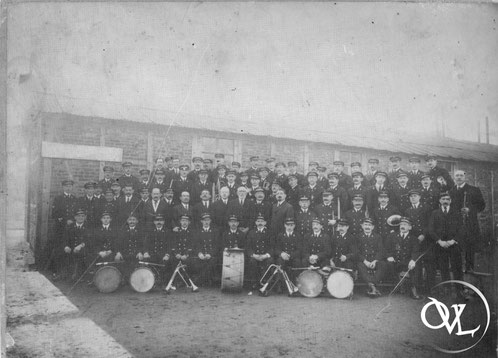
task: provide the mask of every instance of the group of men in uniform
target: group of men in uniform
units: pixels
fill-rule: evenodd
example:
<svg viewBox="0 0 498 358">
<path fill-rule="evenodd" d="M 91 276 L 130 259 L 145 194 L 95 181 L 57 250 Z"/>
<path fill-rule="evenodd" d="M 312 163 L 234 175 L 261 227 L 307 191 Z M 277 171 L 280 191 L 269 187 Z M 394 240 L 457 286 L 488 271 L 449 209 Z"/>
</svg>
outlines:
<svg viewBox="0 0 498 358">
<path fill-rule="evenodd" d="M 224 162 L 223 154 L 216 154 L 216 168 L 212 160 L 194 157 L 192 171 L 189 165 L 181 165 L 178 157 L 157 160 L 153 172 L 142 168 L 139 179 L 132 174 L 132 162 L 122 163 L 123 174 L 114 179 L 114 167 L 104 166 L 104 178 L 96 183 L 89 182 L 84 185 L 84 197 L 76 198 L 73 192 L 74 182 L 68 179 L 62 182 L 63 194 L 54 199 L 52 214 L 55 224 L 50 267 L 58 274 L 68 261 L 74 262 L 73 278 L 82 272 L 93 254 L 103 261 L 125 261 L 128 273 L 140 260 L 164 264 L 163 276 L 168 276 L 179 261 L 186 263 L 193 275 L 207 286 L 219 275 L 224 250 L 232 248 L 244 249 L 246 257 L 246 282 L 250 285 L 256 284 L 269 265 L 276 262 L 295 278 L 290 268 L 298 266 L 331 266 L 355 270 L 368 285 L 368 294 L 374 297 L 380 295 L 376 285 L 389 275 L 410 277 L 412 298 L 420 298 L 416 288 L 430 289 L 435 283 L 436 270 L 440 270 L 443 280 L 449 279 L 450 266 L 455 279 L 462 278 L 462 253 L 465 259 L 465 268 L 472 271 L 475 247 L 479 233 L 477 214 L 484 209 L 485 203 L 479 189 L 466 183 L 465 173 L 458 169 L 454 174 L 455 182 L 448 171 L 438 165 L 435 156 L 425 157 L 429 172 L 420 172 L 420 158 L 409 158 L 410 171 L 402 169 L 400 156 L 390 157 L 392 172 L 379 171 L 379 159 L 369 159 L 369 169 L 364 175 L 359 162 L 351 163 L 351 176 L 345 173 L 343 161 L 335 161 L 330 173 L 316 162 L 310 162 L 307 175 L 297 173 L 297 162 L 278 162 L 273 158 L 266 159 L 266 166 L 260 167 L 259 157 L 250 157 L 250 168 L 242 172 L 240 163 L 232 162 L 230 168 Z"/>
</svg>

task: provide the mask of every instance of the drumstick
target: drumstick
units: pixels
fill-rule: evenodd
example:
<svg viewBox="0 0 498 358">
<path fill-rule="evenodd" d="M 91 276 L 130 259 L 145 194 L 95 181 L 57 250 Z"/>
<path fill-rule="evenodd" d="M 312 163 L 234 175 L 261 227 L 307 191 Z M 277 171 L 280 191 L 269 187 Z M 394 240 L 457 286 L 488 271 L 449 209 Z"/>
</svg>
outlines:
<svg viewBox="0 0 498 358">
<path fill-rule="evenodd" d="M 152 263 L 150 262 L 138 261 L 138 263 L 146 266 L 150 265 L 155 266 L 164 267 L 167 265 Z"/>
<path fill-rule="evenodd" d="M 98 259 L 99 259 L 100 255 L 97 255 L 95 259 L 93 261 L 85 271 L 73 285 L 68 291 L 66 294 L 67 295 L 69 295 L 74 288 L 88 272 Z"/>
</svg>

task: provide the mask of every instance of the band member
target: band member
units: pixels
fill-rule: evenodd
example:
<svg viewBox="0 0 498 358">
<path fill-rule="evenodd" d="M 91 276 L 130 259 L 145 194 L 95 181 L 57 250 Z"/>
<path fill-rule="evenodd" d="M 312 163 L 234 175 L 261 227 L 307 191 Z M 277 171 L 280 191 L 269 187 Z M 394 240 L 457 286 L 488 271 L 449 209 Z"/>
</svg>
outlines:
<svg viewBox="0 0 498 358">
<path fill-rule="evenodd" d="M 375 183 L 368 192 L 367 201 L 367 207 L 369 212 L 372 212 L 375 207 L 377 206 L 378 202 L 378 196 L 380 192 L 387 191 L 390 197 L 390 191 L 386 182 L 388 177 L 387 173 L 379 171 L 375 175 L 374 180 L 375 178 Z"/>
<path fill-rule="evenodd" d="M 298 184 L 298 177 L 293 174 L 289 174 L 288 177 L 288 184 L 289 188 L 287 192 L 287 200 L 293 207 L 295 211 L 299 210 L 300 187 Z"/>
<path fill-rule="evenodd" d="M 250 159 L 250 168 L 246 171 L 249 177 L 250 179 L 252 175 L 259 175 L 259 157 L 257 156 L 251 156 Z"/>
<path fill-rule="evenodd" d="M 299 187 L 304 187 L 307 183 L 306 177 L 302 174 L 297 172 L 297 169 L 298 165 L 296 161 L 290 161 L 287 163 L 288 169 L 288 176 L 293 175 L 297 178 Z"/>
<path fill-rule="evenodd" d="M 352 175 L 353 185 L 351 188 L 347 189 L 348 197 L 348 201 L 351 202 L 354 195 L 359 194 L 361 194 L 365 199 L 368 195 L 368 189 L 363 183 L 364 178 L 363 173 L 359 172 L 353 172 Z M 366 204 L 365 202 L 364 207 Z"/>
<path fill-rule="evenodd" d="M 132 271 L 138 262 L 139 261 L 143 260 L 145 234 L 142 228 L 138 226 L 138 218 L 132 213 L 127 220 L 127 225 L 126 225 L 118 230 L 115 247 L 116 253 L 114 260 L 118 262 L 124 261 L 124 265 L 122 266 L 122 270 L 125 279 L 128 279 Z"/>
<path fill-rule="evenodd" d="M 318 178 L 317 179 L 317 185 L 320 185 L 324 190 L 328 189 L 329 185 L 328 179 L 327 176 L 327 168 L 322 166 L 319 166 L 317 169 Z"/>
<path fill-rule="evenodd" d="M 410 171 L 408 173 L 409 180 L 408 183 L 411 189 L 418 188 L 422 187 L 421 186 L 421 181 L 422 177 L 425 173 L 423 172 L 419 169 L 421 161 L 419 157 L 410 157 L 409 160 Z"/>
<path fill-rule="evenodd" d="M 145 208 L 147 204 L 151 201 L 149 190 L 146 186 L 143 186 L 139 188 L 139 190 L 140 200 L 136 210 L 137 218 L 139 222 L 139 225 L 143 227 L 145 230 L 146 226 L 146 220 L 147 222 Z"/>
<path fill-rule="evenodd" d="M 160 189 L 160 193 L 164 193 L 165 192 L 167 188 L 169 188 L 171 184 L 171 180 L 166 180 L 166 171 L 163 169 L 157 169 L 154 173 L 154 179 L 153 179 L 150 187 L 155 187 Z"/>
<path fill-rule="evenodd" d="M 408 193 L 410 189 L 408 185 L 408 174 L 405 172 L 399 172 L 397 175 L 397 182 L 393 184 L 392 191 L 391 189 L 393 205 L 398 208 L 403 215 L 408 207 L 410 207 L 410 202 Z"/>
<path fill-rule="evenodd" d="M 201 201 L 194 205 L 192 210 L 193 214 L 193 228 L 200 228 L 202 225 L 201 221 L 203 214 L 211 214 L 213 210 L 211 200 L 211 194 L 210 190 L 206 189 L 201 192 L 200 197 Z M 210 215 L 210 224 L 212 219 Z"/>
<path fill-rule="evenodd" d="M 268 168 L 268 180 L 271 182 L 273 182 L 276 175 L 276 158 L 272 157 L 265 159 L 267 170 Z"/>
<path fill-rule="evenodd" d="M 310 203 L 309 198 L 305 196 L 301 196 L 299 203 L 300 209 L 296 212 L 295 219 L 296 217 L 295 224 L 297 233 L 302 237 L 303 237 L 307 234 L 312 232 L 312 223 L 313 219 L 317 218 L 317 214 L 313 211 L 309 209 Z"/>
<path fill-rule="evenodd" d="M 337 229 L 331 240 L 331 250 L 332 256 L 330 260 L 330 265 L 333 267 L 339 267 L 354 270 L 356 269 L 357 247 L 356 237 L 355 237 L 348 232 L 349 228 L 349 222 L 344 219 L 339 219 L 337 223 Z"/>
<path fill-rule="evenodd" d="M 82 208 L 75 211 L 74 222 L 67 227 L 64 234 L 64 240 L 65 244 L 64 251 L 66 255 L 70 255 L 74 263 L 74 269 L 72 273 L 71 279 L 74 280 L 78 277 L 85 271 L 86 267 L 85 261 L 87 248 L 91 243 L 93 232 L 93 226 L 90 226 L 86 221 L 86 213 Z"/>
<path fill-rule="evenodd" d="M 338 174 L 339 178 L 339 186 L 344 188 L 346 190 L 352 187 L 353 185 L 353 181 L 351 177 L 345 173 L 344 172 L 344 162 L 342 161 L 334 161 L 333 164 L 333 172 Z"/>
<path fill-rule="evenodd" d="M 208 173 L 208 181 L 212 183 L 215 183 L 216 181 L 216 173 L 213 167 L 213 160 L 208 158 L 203 161 L 204 168 Z"/>
<path fill-rule="evenodd" d="M 310 207 L 313 211 L 314 207 L 319 204 L 322 198 L 323 188 L 317 184 L 318 175 L 315 171 L 310 171 L 307 175 L 308 184 L 301 190 L 301 195 L 308 197 L 310 200 Z"/>
<path fill-rule="evenodd" d="M 228 187 L 222 187 L 219 192 L 220 198 L 212 204 L 212 209 L 211 211 L 213 224 L 222 232 L 227 229 L 227 219 L 228 215 L 227 215 L 229 191 Z"/>
<path fill-rule="evenodd" d="M 137 192 L 139 185 L 139 179 L 134 176 L 131 174 L 132 170 L 132 163 L 130 162 L 124 162 L 122 165 L 123 170 L 124 174 L 115 180 L 120 184 L 120 185 L 123 189 L 126 186 L 131 186 L 135 192 L 136 190 Z"/>
<path fill-rule="evenodd" d="M 94 196 L 95 188 L 95 183 L 91 182 L 87 182 L 84 186 L 84 196 L 78 200 L 77 204 L 76 204 L 78 208 L 80 208 L 84 210 L 86 214 L 86 220 L 87 224 L 91 227 L 95 227 L 97 219 L 96 215 L 97 201 Z"/>
<path fill-rule="evenodd" d="M 63 194 L 55 197 L 52 206 L 52 218 L 54 221 L 54 234 L 52 238 L 49 238 L 47 247 L 48 251 L 48 259 L 47 268 L 53 272 L 53 278 L 57 278 L 61 272 L 63 265 L 64 232 L 67 226 L 73 224 L 77 201 L 76 197 L 73 194 L 73 190 L 74 182 L 71 180 L 64 180 L 62 183 Z"/>
<path fill-rule="evenodd" d="M 254 198 L 254 191 L 258 188 L 260 188 L 260 185 L 261 179 L 259 175 L 260 174 L 251 174 L 250 179 L 250 185 L 247 196 L 252 199 Z M 267 191 L 264 193 L 269 195 L 269 190 L 265 190 Z"/>
<path fill-rule="evenodd" d="M 233 199 L 228 202 L 227 213 L 228 216 L 235 215 L 239 220 L 239 226 L 242 231 L 246 233 L 252 225 L 251 221 L 251 214 L 253 211 L 254 202 L 247 197 L 247 189 L 244 187 L 239 187 L 237 190 L 238 199 Z"/>
<path fill-rule="evenodd" d="M 279 162 L 275 164 L 275 173 L 272 179 L 272 183 L 275 182 L 279 184 L 281 188 L 282 188 L 287 192 L 288 188 L 289 189 L 287 176 L 285 174 L 285 170 L 286 166 L 284 162 Z"/>
<path fill-rule="evenodd" d="M 317 173 L 318 171 L 319 163 L 315 161 L 311 161 L 310 163 L 309 161 L 308 168 L 308 172 L 313 172 Z"/>
<path fill-rule="evenodd" d="M 334 205 L 333 200 L 333 194 L 327 190 L 322 193 L 323 202 L 316 207 L 315 211 L 318 217 L 321 221 L 324 226 L 324 230 L 331 238 L 335 230 L 337 210 L 337 206 Z"/>
<path fill-rule="evenodd" d="M 249 177 L 247 173 L 247 172 L 243 171 L 245 172 L 241 172 L 239 176 L 238 186 L 243 186 L 247 188 L 248 189 L 250 188 Z"/>
<path fill-rule="evenodd" d="M 386 269 L 386 264 L 383 260 L 384 254 L 383 244 L 380 235 L 373 233 L 374 225 L 373 219 L 365 218 L 361 226 L 362 228 L 362 232 L 358 237 L 358 269 L 359 275 L 363 281 L 367 282 L 369 289 L 366 293 L 373 298 L 381 295 L 380 291 L 377 289 L 376 285 L 384 278 Z"/>
<path fill-rule="evenodd" d="M 431 154 L 426 157 L 426 164 L 429 168 L 428 174 L 430 175 L 432 183 L 442 192 L 453 188 L 455 184 L 448 171 L 448 170 L 437 165 L 438 163 L 437 158 Z M 447 187 L 443 187 L 437 180 L 438 177 L 442 177 Z"/>
<path fill-rule="evenodd" d="M 190 219 L 193 215 L 193 209 L 190 203 L 190 195 L 188 191 L 182 191 L 180 198 L 180 204 L 173 207 L 173 223 L 172 225 L 174 229 L 180 227 L 180 218 L 183 216 L 189 216 L 189 226 L 190 224 Z"/>
<path fill-rule="evenodd" d="M 101 225 L 95 229 L 94 234 L 94 238 L 92 246 L 94 253 L 99 255 L 99 261 L 113 261 L 112 253 L 115 252 L 115 248 L 117 237 L 118 229 L 110 224 L 112 220 L 110 213 L 103 212 L 101 218 Z"/>
<path fill-rule="evenodd" d="M 213 183 L 208 180 L 208 171 L 204 169 L 200 169 L 196 175 L 198 178 L 196 182 L 193 182 L 192 190 L 191 194 L 193 199 L 194 198 L 193 204 L 197 203 L 201 200 L 200 197 L 202 190 L 206 190 L 210 191 L 212 197 L 213 193 Z M 214 191 L 214 193 L 219 192 L 219 189 Z"/>
<path fill-rule="evenodd" d="M 225 250 L 235 248 L 241 249 L 245 248 L 245 242 L 246 234 L 238 228 L 239 222 L 236 216 L 233 215 L 228 218 L 228 225 L 229 229 L 223 232 L 222 237 L 222 244 Z"/>
<path fill-rule="evenodd" d="M 351 168 L 351 173 L 362 172 L 362 166 L 360 162 L 353 162 L 350 164 Z"/>
<path fill-rule="evenodd" d="M 169 176 L 174 180 L 178 179 L 179 175 L 180 175 L 180 171 L 179 166 L 180 168 L 180 159 L 178 155 L 172 155 L 171 158 L 172 159 L 168 162 Z"/>
<path fill-rule="evenodd" d="M 367 210 L 363 209 L 364 203 L 364 197 L 360 194 L 358 194 L 353 197 L 352 204 L 353 208 L 349 210 L 344 214 L 344 218 L 350 223 L 350 231 L 352 235 L 357 236 L 362 232 L 361 226 L 363 221 L 366 217 L 366 211 Z"/>
<path fill-rule="evenodd" d="M 299 267 L 302 261 L 301 254 L 301 249 L 303 237 L 295 231 L 295 221 L 292 217 L 285 219 L 285 231 L 278 234 L 276 238 L 275 247 L 276 263 L 282 267 L 292 279 L 294 275 L 291 269 L 293 267 Z"/>
<path fill-rule="evenodd" d="M 391 157 L 390 158 L 390 163 L 391 169 L 388 176 L 389 182 L 389 186 L 391 187 L 395 184 L 397 183 L 397 175 L 403 172 L 403 170 L 401 167 L 401 157 L 397 156 L 393 156 Z"/>
<path fill-rule="evenodd" d="M 452 204 L 456 211 L 461 212 L 463 226 L 462 230 L 463 248 L 465 255 L 465 269 L 471 272 L 474 268 L 474 254 L 477 246 L 481 238 L 480 229 L 478 219 L 478 213 L 482 212 L 486 206 L 481 190 L 477 187 L 466 183 L 466 173 L 462 170 L 456 170 L 454 176 L 456 185 L 449 192 L 452 200 Z"/>
<path fill-rule="evenodd" d="M 219 231 L 215 228 L 211 227 L 211 217 L 209 213 L 205 213 L 201 215 L 201 227 L 197 230 L 195 230 L 193 235 L 194 245 L 194 254 L 196 253 L 199 259 L 192 262 L 193 266 L 193 270 L 200 278 L 200 284 L 211 286 L 213 282 L 213 278 L 215 274 L 216 263 L 219 261 L 220 245 L 221 240 Z"/>
<path fill-rule="evenodd" d="M 172 188 L 167 188 L 163 195 L 162 201 L 166 204 L 164 212 L 165 222 L 166 227 L 170 229 L 172 229 L 174 224 L 174 208 L 176 204 L 174 200 L 174 193 Z"/>
<path fill-rule="evenodd" d="M 349 199 L 347 191 L 343 188 L 339 186 L 339 177 L 337 173 L 328 173 L 329 186 L 328 191 L 332 193 L 335 200 L 333 205 L 335 206 L 340 205 L 340 208 L 337 208 L 337 212 L 344 213 L 349 210 L 351 202 Z"/>
<path fill-rule="evenodd" d="M 114 198 L 114 193 L 112 189 L 107 189 L 104 194 L 104 198 L 105 200 L 102 204 L 97 207 L 96 216 L 97 220 L 95 221 L 97 222 L 96 227 L 99 227 L 101 223 L 100 220 L 101 217 L 103 212 L 107 212 L 111 214 L 112 217 L 115 217 L 117 213 L 117 206 L 116 202 Z"/>
<path fill-rule="evenodd" d="M 114 172 L 114 168 L 110 166 L 104 166 L 103 168 L 104 178 L 98 182 L 102 187 L 103 192 L 104 192 L 111 188 L 111 184 L 115 181 L 113 177 Z"/>
<path fill-rule="evenodd" d="M 252 209 L 251 218 L 251 222 L 255 222 L 258 215 L 263 215 L 266 222 L 270 222 L 272 213 L 272 206 L 269 201 L 265 200 L 265 192 L 263 188 L 258 188 L 253 192 L 254 200 L 254 204 Z M 250 228 L 255 228 L 255 223 L 254 225 Z"/>
<path fill-rule="evenodd" d="M 229 199 L 236 199 L 237 197 L 237 189 L 238 187 L 236 181 L 236 172 L 232 170 L 228 170 L 226 174 L 226 181 L 227 179 L 226 186 L 230 192 Z"/>
<path fill-rule="evenodd" d="M 436 210 L 439 206 L 439 197 L 440 191 L 436 186 L 432 184 L 431 178 L 429 174 L 423 174 L 421 180 L 421 201 L 422 205 L 427 207 L 432 210 Z"/>
<path fill-rule="evenodd" d="M 312 232 L 305 235 L 304 237 L 302 251 L 302 262 L 303 266 L 316 266 L 321 267 L 328 264 L 330 256 L 330 237 L 322 229 L 323 227 L 320 219 L 316 218 L 312 222 Z"/>
<path fill-rule="evenodd" d="M 223 164 L 219 164 L 216 168 L 216 180 L 215 178 L 216 187 L 222 187 L 227 185 L 227 180 L 226 175 L 227 167 Z"/>
<path fill-rule="evenodd" d="M 240 162 L 232 161 L 232 164 L 231 169 L 235 171 L 237 175 L 237 181 L 239 178 L 239 176 L 241 172 L 241 164 Z"/>
<path fill-rule="evenodd" d="M 139 187 L 149 187 L 151 183 L 150 180 L 150 170 L 146 169 L 141 169 L 139 172 L 140 176 L 139 183 Z"/>
<path fill-rule="evenodd" d="M 114 195 L 114 199 L 116 202 L 117 204 L 117 200 L 122 196 L 122 188 L 120 184 L 116 181 L 111 184 L 111 190 L 112 190 Z"/>
<path fill-rule="evenodd" d="M 187 165 L 180 165 L 178 169 L 179 169 L 179 175 L 170 186 L 173 188 L 174 194 L 174 199 L 179 200 L 182 193 L 186 192 L 190 193 L 192 190 L 192 183 L 187 177 L 189 170 L 189 166 Z"/>
<path fill-rule="evenodd" d="M 272 255 L 273 251 L 273 237 L 269 229 L 267 229 L 265 219 L 262 215 L 257 217 L 256 222 L 256 228 L 249 231 L 247 235 L 246 243 L 247 265 L 246 264 L 248 282 L 252 284 L 253 288 L 257 288 L 257 283 L 270 264 L 273 263 Z"/>
<path fill-rule="evenodd" d="M 410 284 L 410 296 L 415 300 L 423 299 L 423 297 L 418 295 L 416 286 L 418 281 L 418 275 L 419 271 L 415 269 L 416 267 L 416 262 L 420 253 L 419 250 L 419 241 L 417 237 L 411 233 L 412 226 L 411 222 L 408 218 L 404 217 L 400 219 L 399 232 L 392 233 L 387 237 L 385 250 L 386 252 L 388 270 L 392 272 L 396 278 L 400 279 L 402 277 L 409 271 L 408 275 Z"/>
<path fill-rule="evenodd" d="M 194 268 L 194 258 L 197 257 L 195 254 L 194 230 L 190 227 L 191 221 L 191 217 L 187 215 L 182 215 L 180 218 L 180 225 L 178 229 L 173 231 L 172 254 L 172 262 L 173 266 L 177 265 L 180 260 L 190 268 Z"/>
<path fill-rule="evenodd" d="M 269 169 L 265 167 L 263 167 L 259 169 L 259 174 L 260 180 L 258 185 L 263 188 L 266 192 L 265 194 L 270 192 L 270 188 L 273 182 L 272 182 L 270 177 L 269 176 Z"/>
<path fill-rule="evenodd" d="M 97 201 L 97 203 L 96 205 L 105 201 L 103 194 L 103 190 L 101 185 L 97 183 L 95 183 L 95 186 L 94 197 Z"/>
<path fill-rule="evenodd" d="M 203 169 L 203 158 L 199 157 L 193 157 L 192 159 L 193 167 L 193 171 L 189 172 L 187 176 L 188 180 L 192 183 L 196 183 L 199 179 L 199 174 L 201 169 Z"/>
<path fill-rule="evenodd" d="M 436 242 L 435 249 L 436 257 L 441 273 L 442 280 L 446 281 L 450 279 L 450 262 L 454 280 L 463 280 L 461 252 L 461 228 L 462 224 L 461 213 L 451 205 L 452 201 L 449 193 L 440 193 L 440 208 L 432 212 L 429 222 L 429 233 L 432 240 Z"/>
<path fill-rule="evenodd" d="M 171 252 L 173 244 L 173 234 L 165 225 L 165 218 L 159 214 L 153 218 L 153 227 L 146 231 L 143 250 L 143 260 L 146 261 L 166 265 L 161 270 L 161 280 L 164 284 L 166 277 L 172 272 L 172 263 Z"/>
<path fill-rule="evenodd" d="M 398 208 L 390 204 L 390 199 L 388 191 L 381 191 L 378 196 L 378 205 L 374 209 L 371 216 L 373 220 L 375 227 L 375 232 L 380 235 L 383 240 L 388 236 L 390 232 L 394 231 L 394 228 L 388 224 L 387 219 L 392 216 L 401 214 Z"/>
<path fill-rule="evenodd" d="M 133 195 L 134 191 L 133 184 L 127 182 L 123 188 L 123 195 L 118 199 L 116 204 L 117 208 L 116 225 L 121 226 L 125 225 L 127 219 L 131 214 L 136 215 L 136 211 L 139 203 L 139 199 Z"/>
<path fill-rule="evenodd" d="M 379 160 L 375 158 L 372 158 L 368 160 L 368 170 L 365 176 L 365 185 L 370 186 L 374 186 L 376 182 L 375 180 L 375 176 L 378 170 L 379 162 Z"/>
<path fill-rule="evenodd" d="M 280 188 L 276 193 L 276 198 L 277 202 L 272 206 L 271 219 L 271 223 L 270 227 L 275 237 L 279 232 L 284 231 L 284 223 L 285 219 L 290 217 L 294 217 L 294 210 L 291 204 L 285 201 L 286 197 L 285 190 Z"/>
<path fill-rule="evenodd" d="M 215 159 L 215 166 L 217 167 L 221 165 L 224 165 L 226 171 L 225 157 L 223 153 L 217 153 L 214 155 Z"/>
</svg>

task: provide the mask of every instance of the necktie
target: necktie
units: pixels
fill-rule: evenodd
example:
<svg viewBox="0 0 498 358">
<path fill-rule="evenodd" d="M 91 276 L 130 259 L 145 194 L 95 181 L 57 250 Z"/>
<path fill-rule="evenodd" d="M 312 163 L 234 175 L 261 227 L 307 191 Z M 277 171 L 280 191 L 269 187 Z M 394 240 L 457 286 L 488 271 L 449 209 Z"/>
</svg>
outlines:
<svg viewBox="0 0 498 358">
<path fill-rule="evenodd" d="M 242 207 L 244 203 L 243 200 L 240 200 L 240 204 Z"/>
</svg>

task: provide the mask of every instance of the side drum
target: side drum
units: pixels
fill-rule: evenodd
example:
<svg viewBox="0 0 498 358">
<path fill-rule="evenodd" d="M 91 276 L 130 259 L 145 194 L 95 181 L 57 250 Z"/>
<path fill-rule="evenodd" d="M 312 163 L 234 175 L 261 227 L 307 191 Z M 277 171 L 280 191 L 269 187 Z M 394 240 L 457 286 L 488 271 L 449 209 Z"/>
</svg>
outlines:
<svg viewBox="0 0 498 358">
<path fill-rule="evenodd" d="M 244 274 L 244 251 L 241 249 L 227 249 L 223 254 L 222 274 L 221 287 L 222 292 L 241 292 L 243 288 Z"/>
<path fill-rule="evenodd" d="M 299 291 L 303 296 L 311 298 L 319 296 L 322 291 L 324 286 L 323 277 L 318 272 L 310 270 L 305 270 L 298 276 L 297 281 L 297 286 Z"/>
<path fill-rule="evenodd" d="M 118 268 L 110 265 L 106 265 L 99 268 L 94 274 L 93 281 L 98 290 L 103 293 L 110 293 L 115 291 L 119 288 L 121 281 L 122 277 L 121 273 Z"/>
<path fill-rule="evenodd" d="M 130 284 L 133 289 L 137 292 L 144 293 L 149 291 L 155 286 L 156 282 L 159 282 L 159 277 L 160 277 L 159 273 L 155 268 L 150 266 L 146 267 L 144 266 L 140 266 L 135 269 L 130 276 Z"/>
</svg>

